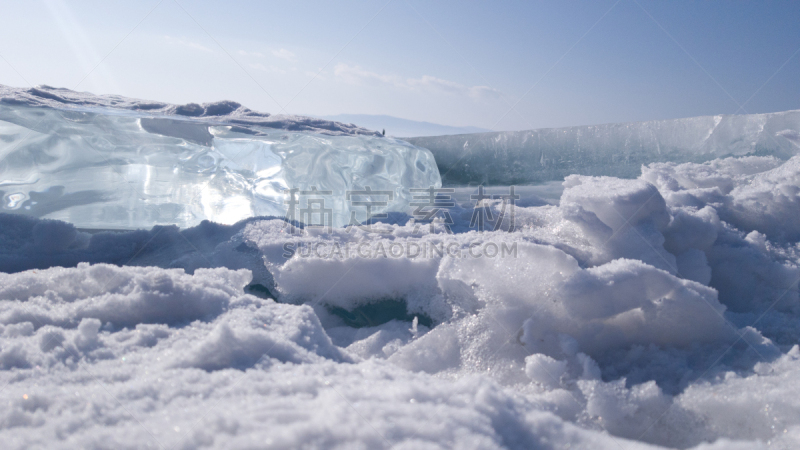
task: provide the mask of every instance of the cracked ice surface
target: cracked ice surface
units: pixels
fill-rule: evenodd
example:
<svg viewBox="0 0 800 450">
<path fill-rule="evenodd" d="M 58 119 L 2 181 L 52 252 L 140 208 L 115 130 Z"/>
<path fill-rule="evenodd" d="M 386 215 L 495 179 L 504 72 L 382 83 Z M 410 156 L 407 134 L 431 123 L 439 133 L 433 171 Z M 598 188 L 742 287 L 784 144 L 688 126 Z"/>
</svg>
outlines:
<svg viewBox="0 0 800 450">
<path fill-rule="evenodd" d="M 388 205 L 374 208 L 371 212 L 406 211 L 411 200 L 410 188 L 440 187 L 439 172 L 430 151 L 353 126 L 297 116 L 272 116 L 251 111 L 234 102 L 176 106 L 109 96 L 103 97 L 46 87 L 25 90 L 0 87 L 0 211 L 67 221 L 84 228 L 116 229 L 147 228 L 160 223 L 191 227 L 206 219 L 227 225 L 252 216 L 285 216 L 287 209 L 285 190 L 289 189 L 326 191 L 324 207 L 331 209 L 332 226 L 346 225 L 350 219 L 351 204 L 346 201 L 346 191 L 370 189 L 394 192 L 391 200 L 385 195 L 370 200 L 386 201 Z M 309 219 L 322 221 L 318 214 Z"/>
</svg>

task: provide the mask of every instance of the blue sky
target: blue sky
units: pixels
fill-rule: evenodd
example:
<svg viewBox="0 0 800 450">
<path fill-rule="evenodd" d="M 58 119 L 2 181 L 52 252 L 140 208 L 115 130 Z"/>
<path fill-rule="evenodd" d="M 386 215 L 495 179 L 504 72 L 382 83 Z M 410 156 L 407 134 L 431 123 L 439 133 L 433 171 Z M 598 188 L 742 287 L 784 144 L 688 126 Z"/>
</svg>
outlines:
<svg viewBox="0 0 800 450">
<path fill-rule="evenodd" d="M 257 110 L 311 115 L 382 114 L 449 125 L 508 130 L 686 117 L 698 115 L 769 112 L 800 108 L 800 2 L 780 2 L 605 0 L 588 2 L 470 1 L 244 1 L 156 0 L 138 1 L 34 1 L 4 2 L 0 26 L 0 83 L 15 86 L 43 84 L 179 103 L 231 99 Z"/>
</svg>

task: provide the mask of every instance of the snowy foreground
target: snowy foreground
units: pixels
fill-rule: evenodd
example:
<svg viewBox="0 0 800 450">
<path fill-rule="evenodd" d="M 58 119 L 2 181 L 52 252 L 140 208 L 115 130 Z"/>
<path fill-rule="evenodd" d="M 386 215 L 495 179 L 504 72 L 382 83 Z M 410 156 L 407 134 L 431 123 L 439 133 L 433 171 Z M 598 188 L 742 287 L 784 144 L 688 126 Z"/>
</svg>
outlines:
<svg viewBox="0 0 800 450">
<path fill-rule="evenodd" d="M 0 396 L 0 440 L 5 448 L 441 448 L 649 448 L 653 446 L 715 448 L 799 448 L 800 439 L 800 308 L 797 285 L 800 250 L 800 158 L 747 157 L 699 163 L 657 163 L 644 167 L 638 179 L 567 177 L 559 205 L 516 206 L 513 231 L 508 208 L 496 231 L 471 231 L 472 208 L 450 207 L 453 235 L 440 220 L 432 229 L 396 215 L 370 229 L 293 229 L 280 219 L 252 219 L 229 226 L 207 223 L 181 231 L 173 227 L 123 233 L 84 233 L 69 224 L 14 215 L 0 215 L 0 271 L 0 310 Z M 494 200 L 476 212 L 494 212 L 485 227 L 493 230 L 503 204 Z"/>
</svg>

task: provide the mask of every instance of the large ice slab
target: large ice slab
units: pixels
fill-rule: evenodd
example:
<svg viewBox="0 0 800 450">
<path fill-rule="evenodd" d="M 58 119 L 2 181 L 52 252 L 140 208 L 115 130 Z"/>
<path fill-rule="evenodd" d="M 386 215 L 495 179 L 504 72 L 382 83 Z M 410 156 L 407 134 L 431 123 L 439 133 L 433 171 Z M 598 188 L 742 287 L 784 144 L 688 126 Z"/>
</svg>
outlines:
<svg viewBox="0 0 800 450">
<path fill-rule="evenodd" d="M 709 116 L 670 120 L 550 129 L 426 137 L 406 138 L 412 144 L 427 148 L 433 152 L 445 184 L 473 184 L 506 185 L 560 180 L 571 174 L 632 178 L 639 176 L 642 165 L 657 162 L 701 162 L 732 156 L 774 156 L 785 160 L 796 154 L 800 148 L 800 110 L 766 114 Z"/>
<path fill-rule="evenodd" d="M 186 228 L 206 219 L 227 225 L 252 216 L 285 216 L 290 205 L 299 221 L 341 226 L 350 223 L 352 211 L 359 222 L 367 218 L 363 202 L 373 202 L 371 214 L 408 210 L 411 188 L 441 187 L 440 176 L 430 151 L 351 125 L 293 116 L 274 116 L 253 112 L 233 102 L 180 106 L 72 92 L 68 90 L 42 87 L 25 90 L 0 87 L 0 211 L 68 221 L 80 227 L 110 229 L 149 228 L 157 224 L 173 224 Z M 367 189 L 392 193 L 347 198 L 347 191 L 363 191 Z M 327 214 L 303 215 L 304 208 L 323 208 L 331 211 Z M 292 189 L 297 205 L 287 202 Z"/>
</svg>

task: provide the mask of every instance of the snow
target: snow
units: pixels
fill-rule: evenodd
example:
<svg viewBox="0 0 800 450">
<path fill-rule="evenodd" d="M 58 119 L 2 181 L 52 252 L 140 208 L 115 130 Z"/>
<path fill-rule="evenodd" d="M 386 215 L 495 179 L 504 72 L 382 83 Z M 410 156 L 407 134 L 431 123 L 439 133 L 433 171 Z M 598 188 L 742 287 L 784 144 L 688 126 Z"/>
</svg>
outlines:
<svg viewBox="0 0 800 450">
<path fill-rule="evenodd" d="M 0 200 L 0 211 L 70 222 L 78 227 L 97 229 L 124 229 L 149 228 L 159 223 L 190 227 L 208 219 L 228 225 L 251 216 L 290 216 L 299 221 L 341 226 L 350 223 L 358 202 L 374 202 L 373 213 L 406 211 L 413 200 L 410 188 L 441 187 L 440 176 L 430 151 L 353 126 L 303 117 L 277 117 L 255 112 L 231 102 L 176 106 L 110 96 L 100 96 L 46 87 L 23 90 L 0 86 Z M 305 212 L 322 199 L 327 212 Z M 356 195 L 346 202 L 348 192 L 376 192 Z M 286 192 L 292 192 L 293 203 L 287 203 Z"/>
<path fill-rule="evenodd" d="M 689 448 L 708 449 L 797 448 L 800 444 L 800 299 L 799 156 L 754 155 L 711 159 L 707 161 L 661 161 L 643 165 L 635 178 L 570 174 L 557 189 L 551 184 L 527 187 L 512 214 L 499 199 L 485 199 L 476 207 L 468 201 L 471 190 L 463 187 L 453 194 L 457 202 L 428 223 L 399 212 L 369 226 L 325 229 L 295 224 L 273 217 L 251 217 L 228 225 L 204 221 L 193 227 L 161 226 L 135 231 L 83 230 L 68 222 L 0 213 L 0 394 L 5 406 L 0 413 L 0 439 L 6 448 L 516 448 Z M 492 213 L 483 232 L 471 227 L 475 214 Z"/>
</svg>

